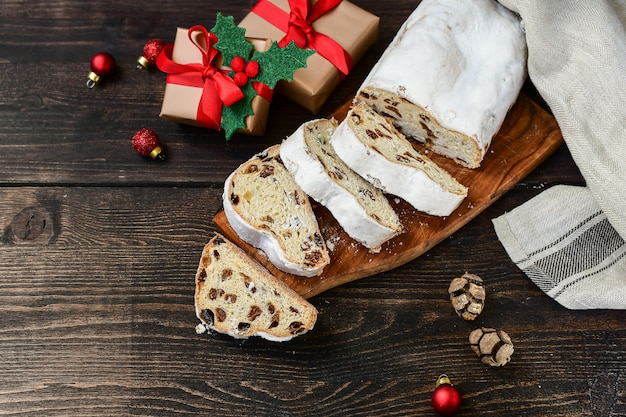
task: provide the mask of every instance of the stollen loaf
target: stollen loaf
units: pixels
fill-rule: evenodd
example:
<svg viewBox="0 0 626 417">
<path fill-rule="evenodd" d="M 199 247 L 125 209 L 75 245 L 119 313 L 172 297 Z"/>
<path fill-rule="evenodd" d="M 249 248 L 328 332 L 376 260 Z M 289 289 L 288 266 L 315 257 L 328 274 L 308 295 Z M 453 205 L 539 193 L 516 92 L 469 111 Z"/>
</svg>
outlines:
<svg viewBox="0 0 626 417">
<path fill-rule="evenodd" d="M 500 128 L 508 111 L 516 100 L 526 77 L 527 46 L 519 18 L 494 0 L 423 0 L 402 26 L 379 60 L 372 69 L 357 92 L 355 101 L 365 101 L 377 111 L 393 119 L 396 126 L 407 136 L 422 142 L 433 151 L 450 158 L 462 165 L 471 168 L 479 167 L 495 135 Z"/>
<path fill-rule="evenodd" d="M 282 161 L 300 187 L 312 198 L 327 208 L 348 235 L 374 252 L 378 251 L 383 243 L 401 233 L 402 229 L 399 218 L 382 191 L 375 187 L 347 166 L 336 154 L 330 143 L 330 138 L 336 129 L 337 123 L 334 119 L 316 119 L 303 124 L 281 144 L 280 153 Z"/>
<path fill-rule="evenodd" d="M 285 341 L 302 334 L 313 328 L 317 319 L 317 309 L 307 301 L 251 258 L 241 249 L 217 233 L 204 247 L 196 274 L 195 306 L 196 314 L 203 327 L 238 338 L 243 339 L 253 336 L 259 336 L 272 341 Z"/>
<path fill-rule="evenodd" d="M 419 211 L 438 216 L 448 216 L 457 208 L 467 195 L 468 190 L 451 175 L 413 147 L 411 143 L 384 117 L 372 109 L 366 103 L 362 102 L 352 108 L 333 134 L 330 141 L 336 153 L 350 168 L 385 192 L 401 197 Z"/>
<path fill-rule="evenodd" d="M 262 250 L 276 267 L 284 272 L 307 277 L 319 275 L 330 260 L 329 254 L 307 194 L 299 187 L 282 163 L 279 153 L 280 145 L 274 145 L 240 165 L 227 179 L 224 186 L 223 199 L 224 212 L 230 225 L 240 238 L 251 245 Z"/>
</svg>

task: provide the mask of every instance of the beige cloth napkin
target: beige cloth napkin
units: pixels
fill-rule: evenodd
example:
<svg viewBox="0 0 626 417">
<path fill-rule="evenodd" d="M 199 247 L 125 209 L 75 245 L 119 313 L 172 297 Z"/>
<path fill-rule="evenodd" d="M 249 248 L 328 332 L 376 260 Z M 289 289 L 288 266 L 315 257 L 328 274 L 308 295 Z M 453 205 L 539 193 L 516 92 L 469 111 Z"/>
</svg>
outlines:
<svg viewBox="0 0 626 417">
<path fill-rule="evenodd" d="M 532 200 L 493 221 L 497 235 L 513 261 L 544 291 L 564 306 L 573 309 L 609 308 L 626 310 L 626 165 L 626 0 L 499 0 L 501 4 L 520 15 L 528 43 L 528 72 L 531 80 L 552 111 L 562 131 L 565 142 L 586 181 L 587 187 L 556 186 L 543 192 Z"/>
</svg>

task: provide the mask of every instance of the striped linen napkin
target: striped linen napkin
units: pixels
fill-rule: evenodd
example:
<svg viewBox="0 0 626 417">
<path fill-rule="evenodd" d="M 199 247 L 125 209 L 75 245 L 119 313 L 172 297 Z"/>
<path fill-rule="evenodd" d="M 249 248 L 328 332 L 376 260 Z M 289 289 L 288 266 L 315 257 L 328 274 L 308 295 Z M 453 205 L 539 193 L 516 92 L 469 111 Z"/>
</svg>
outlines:
<svg viewBox="0 0 626 417">
<path fill-rule="evenodd" d="M 511 258 L 541 289 L 565 307 L 572 309 L 626 309 L 626 160 L 626 0 L 499 0 L 501 4 L 520 15 L 528 43 L 528 72 L 531 80 L 553 113 L 561 129 L 566 144 L 586 181 L 586 187 L 555 185 L 521 206 L 492 220 L 498 237 Z"/>
</svg>

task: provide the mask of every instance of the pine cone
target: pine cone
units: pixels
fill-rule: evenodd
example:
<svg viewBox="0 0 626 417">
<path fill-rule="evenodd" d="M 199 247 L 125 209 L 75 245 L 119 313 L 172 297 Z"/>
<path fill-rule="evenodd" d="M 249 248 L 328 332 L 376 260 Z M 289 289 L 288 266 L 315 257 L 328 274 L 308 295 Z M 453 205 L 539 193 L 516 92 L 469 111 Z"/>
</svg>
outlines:
<svg viewBox="0 0 626 417">
<path fill-rule="evenodd" d="M 472 349 L 481 359 L 482 363 L 492 366 L 503 366 L 509 362 L 514 351 L 513 345 L 511 340 L 507 333 L 501 330 L 482 327 L 471 332 L 469 336 L 469 340 Z"/>
<path fill-rule="evenodd" d="M 465 272 L 461 277 L 453 279 L 448 290 L 453 308 L 459 316 L 466 320 L 473 320 L 482 312 L 484 305 L 486 296 L 483 281 L 479 276 Z"/>
</svg>

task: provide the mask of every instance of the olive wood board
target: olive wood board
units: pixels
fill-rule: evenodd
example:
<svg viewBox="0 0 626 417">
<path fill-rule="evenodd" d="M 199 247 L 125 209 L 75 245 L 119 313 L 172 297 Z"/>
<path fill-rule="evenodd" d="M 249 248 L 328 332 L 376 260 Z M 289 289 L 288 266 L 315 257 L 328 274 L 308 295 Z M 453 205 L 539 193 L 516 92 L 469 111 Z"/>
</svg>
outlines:
<svg viewBox="0 0 626 417">
<path fill-rule="evenodd" d="M 324 239 L 328 242 L 331 261 L 319 276 L 307 278 L 286 273 L 273 266 L 262 252 L 242 241 L 230 226 L 222 209 L 212 220 L 225 236 L 234 242 L 297 292 L 307 298 L 343 284 L 395 268 L 417 258 L 457 231 L 512 188 L 557 149 L 564 140 L 555 118 L 522 93 L 508 114 L 480 167 L 474 170 L 462 167 L 451 160 L 428 152 L 429 157 L 447 170 L 469 189 L 467 197 L 451 215 L 446 217 L 437 217 L 418 212 L 403 200 L 389 195 L 389 200 L 399 216 L 405 232 L 383 244 L 379 253 L 373 253 L 347 235 L 326 208 L 310 199 Z M 348 102 L 331 115 L 340 121 L 344 119 L 352 103 Z"/>
</svg>

